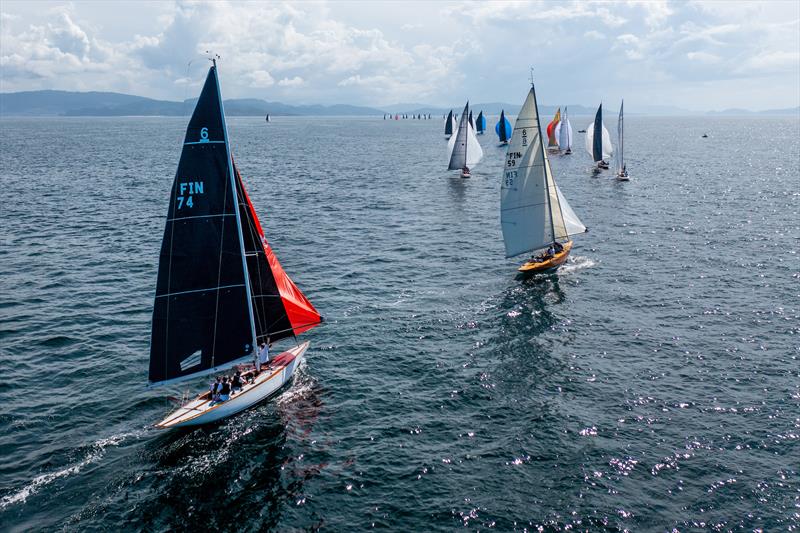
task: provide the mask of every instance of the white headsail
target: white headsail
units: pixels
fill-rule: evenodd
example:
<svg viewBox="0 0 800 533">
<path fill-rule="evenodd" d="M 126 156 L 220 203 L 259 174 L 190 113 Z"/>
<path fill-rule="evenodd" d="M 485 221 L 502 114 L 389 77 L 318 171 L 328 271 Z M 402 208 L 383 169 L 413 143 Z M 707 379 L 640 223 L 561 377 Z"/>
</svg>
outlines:
<svg viewBox="0 0 800 533">
<path fill-rule="evenodd" d="M 613 152 L 613 145 L 610 138 L 610 134 L 604 124 L 602 124 L 602 157 L 604 160 L 610 158 Z M 586 144 L 586 148 L 589 154 L 593 156 L 594 123 L 590 123 L 586 128 L 586 133 L 585 138 Z"/>
<path fill-rule="evenodd" d="M 567 107 L 565 107 L 561 120 L 555 128 L 555 135 L 558 140 L 559 148 L 565 151 L 571 151 L 572 145 L 573 132 L 568 117 Z"/>
<path fill-rule="evenodd" d="M 581 222 L 570 206 L 557 185 L 556 184 L 556 189 L 567 234 L 570 236 L 586 232 L 587 230 L 586 226 Z"/>
<path fill-rule="evenodd" d="M 448 148 L 450 155 L 448 170 L 459 170 L 465 167 L 471 167 L 477 164 L 483 156 L 483 151 L 478 141 L 474 130 L 469 121 L 469 104 L 467 103 L 462 114 L 456 135 L 452 137 L 448 144 Z"/>
<path fill-rule="evenodd" d="M 515 122 L 513 134 L 508 148 L 501 187 L 501 221 L 507 258 L 542 248 L 558 240 L 566 240 L 572 231 L 579 233 L 586 230 L 566 203 L 558 189 L 552 174 L 548 158 L 543 143 L 534 87 L 532 86 Z M 568 208 L 565 214 L 562 203 Z"/>
</svg>

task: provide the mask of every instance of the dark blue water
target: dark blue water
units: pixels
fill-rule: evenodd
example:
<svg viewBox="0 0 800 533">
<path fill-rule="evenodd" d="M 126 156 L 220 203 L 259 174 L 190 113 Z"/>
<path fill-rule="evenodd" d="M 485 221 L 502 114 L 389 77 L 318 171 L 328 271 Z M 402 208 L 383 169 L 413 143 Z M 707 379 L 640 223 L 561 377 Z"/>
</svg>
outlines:
<svg viewBox="0 0 800 533">
<path fill-rule="evenodd" d="M 581 134 L 573 157 L 552 159 L 556 180 L 591 232 L 578 238 L 570 262 L 555 275 L 529 281 L 514 277 L 520 259 L 505 260 L 499 224 L 499 183 L 504 154 L 492 134 L 481 138 L 486 156 L 468 181 L 447 172 L 441 121 L 388 121 L 368 119 L 233 118 L 229 121 L 234 153 L 272 245 L 285 268 L 328 320 L 308 335 L 313 345 L 292 387 L 276 399 L 213 427 L 162 433 L 149 427 L 171 407 L 164 397 L 184 390 L 145 390 L 149 331 L 159 245 L 186 118 L 2 119 L 0 127 L 0 530 L 354 530 L 382 527 L 403 530 L 495 529 L 500 530 L 792 530 L 800 527 L 800 127 L 799 119 L 630 118 L 626 122 L 629 184 L 591 176 Z M 573 119 L 576 132 L 590 120 Z"/>
</svg>

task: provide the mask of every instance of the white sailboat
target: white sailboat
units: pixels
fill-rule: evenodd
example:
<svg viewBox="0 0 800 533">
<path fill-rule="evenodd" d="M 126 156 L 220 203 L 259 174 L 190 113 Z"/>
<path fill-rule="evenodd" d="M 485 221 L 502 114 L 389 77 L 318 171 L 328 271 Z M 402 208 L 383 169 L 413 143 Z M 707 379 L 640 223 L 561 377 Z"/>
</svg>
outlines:
<svg viewBox="0 0 800 533">
<path fill-rule="evenodd" d="M 568 116 L 568 109 L 566 106 L 561 120 L 556 127 L 555 135 L 558 140 L 558 144 L 564 155 L 568 155 L 572 153 L 573 131 Z"/>
<path fill-rule="evenodd" d="M 601 103 L 596 114 L 595 119 L 586 129 L 586 148 L 596 164 L 598 169 L 608 169 L 609 165 L 607 160 L 612 156 L 613 148 L 609 133 L 602 121 L 602 103 Z"/>
<path fill-rule="evenodd" d="M 623 113 L 624 99 L 621 103 L 618 121 L 618 149 L 616 155 L 616 178 L 621 181 L 629 181 L 629 177 L 624 159 L 624 135 L 623 128 L 624 124 Z"/>
<path fill-rule="evenodd" d="M 506 253 L 506 257 L 546 250 L 525 263 L 518 270 L 524 273 L 546 272 L 557 268 L 566 261 L 572 247 L 570 236 L 585 232 L 586 228 L 575 214 L 556 184 L 542 140 L 542 134 L 534 86 L 532 81 L 530 90 L 517 118 L 506 156 L 501 189 L 501 221 Z"/>
<path fill-rule="evenodd" d="M 198 425 L 216 421 L 241 411 L 273 395 L 290 380 L 309 346 L 306 341 L 276 356 L 266 366 L 256 359 L 256 346 L 296 336 L 320 324 L 322 317 L 284 271 L 267 241 L 242 179 L 231 155 L 216 65 L 214 60 L 188 125 L 180 159 L 173 184 L 161 250 L 153 311 L 149 373 L 150 386 L 173 384 L 238 367 L 240 372 L 235 382 L 222 381 L 220 398 L 206 392 L 187 402 L 155 425 L 162 429 Z"/>
<path fill-rule="evenodd" d="M 450 140 L 448 144 L 449 161 L 448 170 L 461 170 L 460 174 L 462 178 L 469 178 L 471 175 L 470 168 L 475 166 L 479 162 L 483 156 L 483 152 L 476 135 L 472 124 L 469 118 L 469 104 L 468 101 L 461 116 L 457 132 Z"/>
</svg>

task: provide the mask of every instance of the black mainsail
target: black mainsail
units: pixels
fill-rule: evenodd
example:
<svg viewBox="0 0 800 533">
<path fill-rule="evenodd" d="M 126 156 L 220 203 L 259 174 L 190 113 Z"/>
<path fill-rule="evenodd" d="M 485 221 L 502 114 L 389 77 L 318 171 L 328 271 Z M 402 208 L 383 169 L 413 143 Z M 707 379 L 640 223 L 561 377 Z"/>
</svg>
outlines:
<svg viewBox="0 0 800 533">
<path fill-rule="evenodd" d="M 153 315 L 149 377 L 150 384 L 159 384 L 213 371 L 252 354 L 254 349 L 255 332 L 247 270 L 245 265 L 235 182 L 233 174 L 216 65 L 210 69 L 187 130 L 179 164 L 174 181 L 161 250 Z"/>
<path fill-rule="evenodd" d="M 602 145 L 603 141 L 602 114 L 602 104 L 600 104 L 596 114 L 593 129 L 592 149 L 594 162 L 599 162 L 603 160 L 603 154 Z"/>
<path fill-rule="evenodd" d="M 453 113 L 451 109 L 446 119 L 445 130 L 445 135 L 451 135 L 454 133 L 453 130 Z"/>
</svg>

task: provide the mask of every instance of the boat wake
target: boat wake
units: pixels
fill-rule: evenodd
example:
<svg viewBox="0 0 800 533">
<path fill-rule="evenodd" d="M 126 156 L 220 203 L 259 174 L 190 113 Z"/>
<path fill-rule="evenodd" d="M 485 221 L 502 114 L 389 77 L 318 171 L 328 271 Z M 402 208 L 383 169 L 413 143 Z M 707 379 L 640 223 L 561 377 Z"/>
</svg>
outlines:
<svg viewBox="0 0 800 533">
<path fill-rule="evenodd" d="M 307 363 L 304 357 L 295 370 L 292 385 L 275 399 L 275 403 L 279 406 L 284 407 L 289 405 L 298 400 L 308 397 L 312 394 L 315 384 L 315 380 L 307 373 Z"/>
<path fill-rule="evenodd" d="M 567 262 L 560 267 L 559 272 L 565 274 L 570 274 L 581 271 L 588 268 L 594 267 L 597 263 L 587 256 L 572 256 Z"/>
<path fill-rule="evenodd" d="M 84 468 L 101 460 L 105 455 L 107 448 L 118 446 L 128 439 L 137 437 L 143 434 L 144 430 L 134 432 L 124 433 L 99 440 L 92 443 L 84 459 L 77 463 L 59 470 L 39 475 L 20 489 L 13 493 L 0 498 L 0 511 L 19 503 L 23 503 L 30 497 L 46 486 L 61 478 L 80 473 Z"/>
</svg>

